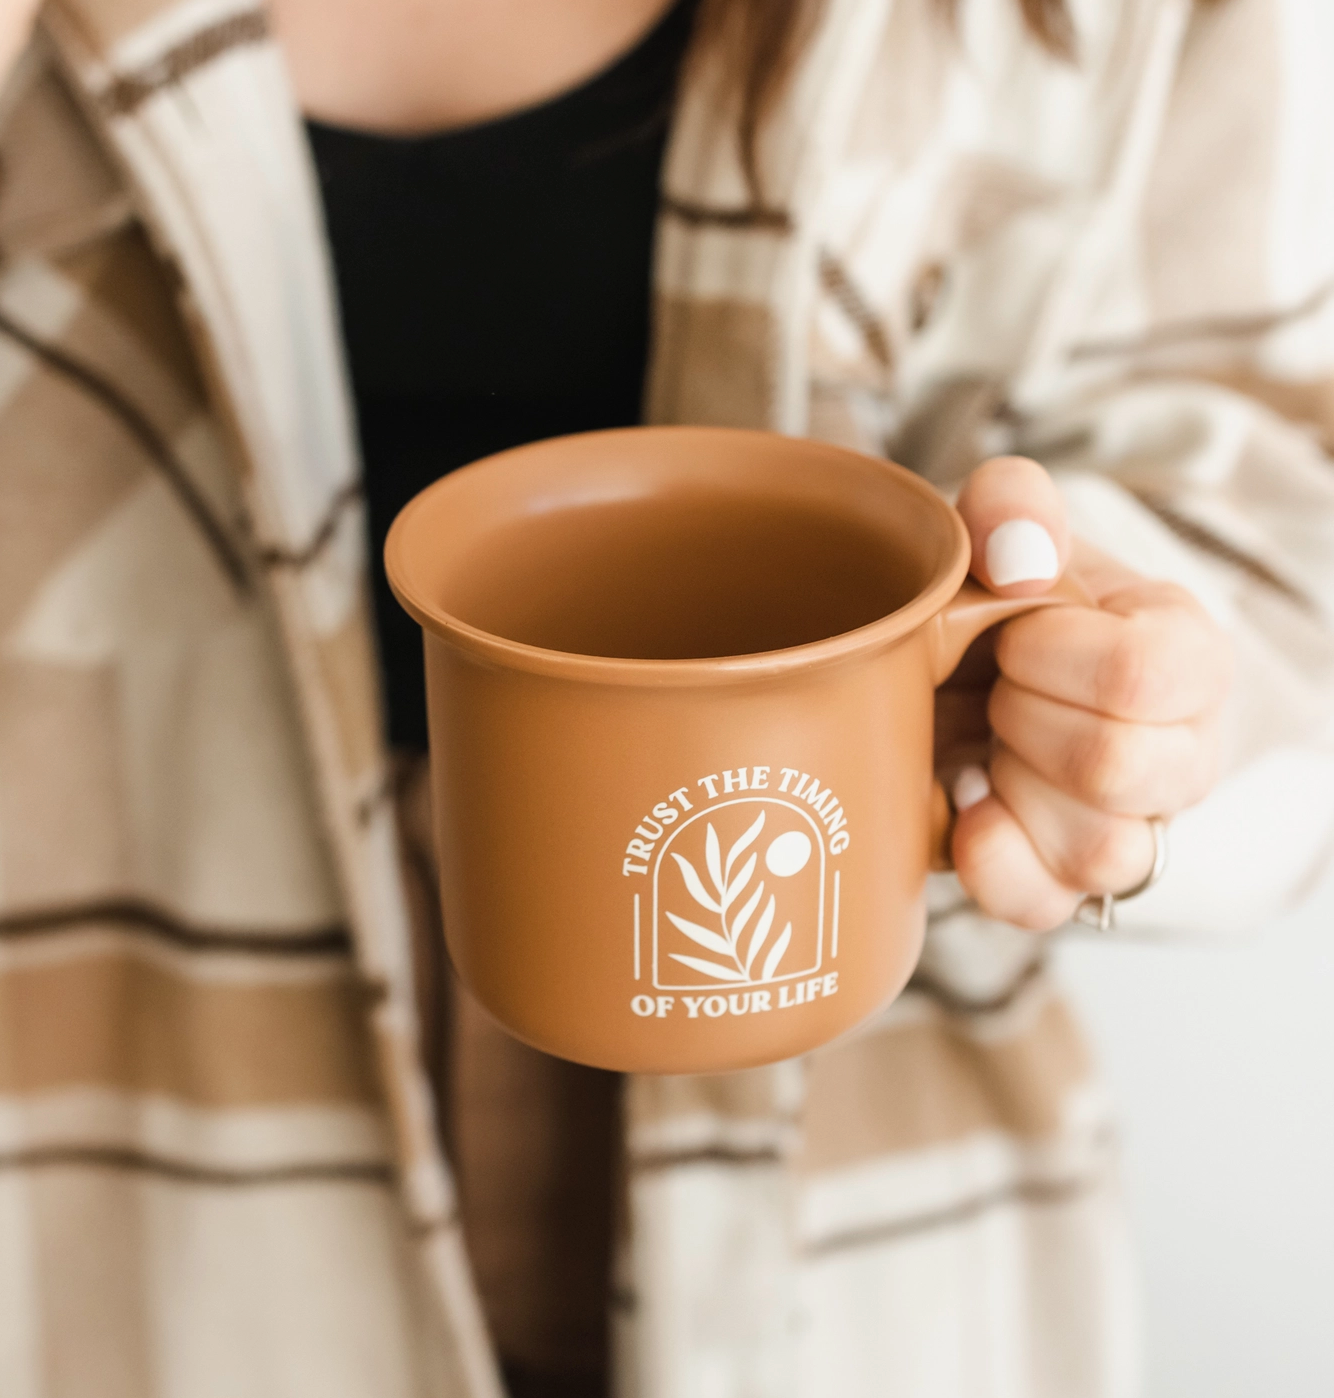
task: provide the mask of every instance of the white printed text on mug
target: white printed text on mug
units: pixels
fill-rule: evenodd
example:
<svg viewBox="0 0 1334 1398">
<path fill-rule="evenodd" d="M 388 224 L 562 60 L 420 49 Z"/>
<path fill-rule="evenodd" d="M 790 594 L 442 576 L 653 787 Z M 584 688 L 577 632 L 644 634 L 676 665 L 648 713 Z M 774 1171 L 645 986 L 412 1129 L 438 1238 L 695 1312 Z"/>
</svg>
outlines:
<svg viewBox="0 0 1334 1398">
<path fill-rule="evenodd" d="M 837 972 L 821 971 L 826 960 L 837 956 L 841 873 L 829 871 L 828 860 L 846 851 L 850 842 L 846 815 L 832 788 L 797 768 L 778 767 L 754 766 L 714 772 L 672 792 L 642 819 L 626 849 L 622 874 L 643 877 L 650 887 L 634 896 L 634 975 L 640 981 L 645 959 L 654 989 L 681 992 L 680 996 L 635 996 L 631 1008 L 637 1016 L 661 1018 L 681 1007 L 692 1020 L 792 1008 L 837 992 Z"/>
</svg>

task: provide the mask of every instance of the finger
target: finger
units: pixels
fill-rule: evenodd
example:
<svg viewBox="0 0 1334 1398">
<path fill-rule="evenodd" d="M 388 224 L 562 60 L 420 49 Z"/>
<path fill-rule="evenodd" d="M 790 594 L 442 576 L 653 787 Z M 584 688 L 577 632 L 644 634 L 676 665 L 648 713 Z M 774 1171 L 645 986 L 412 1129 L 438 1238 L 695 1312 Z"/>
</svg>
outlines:
<svg viewBox="0 0 1334 1398">
<path fill-rule="evenodd" d="M 1096 894 L 1122 892 L 1140 883 L 1152 867 L 1157 849 L 1151 827 L 1144 818 L 1109 815 L 1077 801 L 1042 778 L 1032 767 L 1008 749 L 999 745 L 993 754 L 990 771 L 996 793 L 1018 821 L 1042 863 L 1062 886 Z"/>
<path fill-rule="evenodd" d="M 964 888 L 985 914 L 1036 932 L 1050 931 L 1068 921 L 1084 892 L 1063 886 L 1045 866 L 1017 820 L 998 796 L 991 794 L 986 774 L 981 767 L 967 767 L 953 786 L 957 813 L 951 848 L 955 870 Z"/>
<path fill-rule="evenodd" d="M 1123 593 L 1119 599 L 1127 609 L 1071 607 L 1049 608 L 1014 619 L 999 631 L 994 652 L 1002 674 L 1023 688 L 1112 717 L 1144 723 L 1169 724 L 1186 722 L 1222 704 L 1231 679 L 1231 648 L 1224 634 L 1186 594 L 1169 585 L 1151 584 L 1137 590 L 1133 604 Z"/>
<path fill-rule="evenodd" d="M 988 712 L 996 736 L 1056 788 L 1103 812 L 1135 817 L 1169 816 L 1201 799 L 1213 783 L 1218 765 L 1220 723 L 1216 712 L 1189 723 L 1150 725 L 1106 717 L 1027 690 L 1002 677 L 993 689 Z"/>
<path fill-rule="evenodd" d="M 1069 555 L 1070 543 L 1063 502 L 1048 473 L 1037 463 L 1022 457 L 1001 457 L 985 462 L 971 473 L 956 504 L 968 528 L 972 543 L 971 573 L 989 589 L 1007 596 L 1041 595 L 1060 574 Z"/>
</svg>

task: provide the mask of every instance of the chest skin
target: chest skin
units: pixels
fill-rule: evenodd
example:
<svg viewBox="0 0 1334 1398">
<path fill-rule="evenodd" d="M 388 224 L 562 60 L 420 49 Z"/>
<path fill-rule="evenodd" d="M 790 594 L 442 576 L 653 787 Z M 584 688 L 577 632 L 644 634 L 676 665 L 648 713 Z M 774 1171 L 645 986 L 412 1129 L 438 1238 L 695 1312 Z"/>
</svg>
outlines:
<svg viewBox="0 0 1334 1398">
<path fill-rule="evenodd" d="M 413 0 L 273 0 L 271 18 L 284 49 L 302 111 L 331 123 L 399 134 L 448 129 L 487 120 L 540 102 L 592 75 L 629 47 L 669 8 L 665 0 Z"/>
</svg>

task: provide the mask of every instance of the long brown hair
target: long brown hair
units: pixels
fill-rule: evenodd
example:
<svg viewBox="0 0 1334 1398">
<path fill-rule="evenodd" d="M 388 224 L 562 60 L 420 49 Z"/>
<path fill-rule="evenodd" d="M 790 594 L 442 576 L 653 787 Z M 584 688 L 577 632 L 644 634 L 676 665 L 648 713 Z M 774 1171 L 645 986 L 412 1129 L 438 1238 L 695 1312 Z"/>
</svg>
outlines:
<svg viewBox="0 0 1334 1398">
<path fill-rule="evenodd" d="M 757 156 L 758 133 L 802 49 L 825 0 L 702 0 L 696 36 L 701 49 L 719 47 L 729 57 L 729 65 L 738 76 L 735 91 L 738 136 L 744 172 L 754 203 L 761 203 Z M 1074 60 L 1075 36 L 1065 0 L 1016 0 L 1028 27 L 1038 41 L 1054 55 L 1067 60 Z M 959 0 L 934 0 L 946 22 L 954 22 Z"/>
</svg>

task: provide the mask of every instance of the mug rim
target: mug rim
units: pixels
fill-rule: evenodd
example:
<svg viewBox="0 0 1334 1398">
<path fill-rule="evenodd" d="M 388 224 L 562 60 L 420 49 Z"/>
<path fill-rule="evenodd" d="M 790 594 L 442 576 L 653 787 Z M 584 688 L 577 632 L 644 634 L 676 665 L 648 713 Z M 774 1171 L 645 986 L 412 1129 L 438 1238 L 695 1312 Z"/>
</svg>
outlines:
<svg viewBox="0 0 1334 1398">
<path fill-rule="evenodd" d="M 895 462 L 831 443 L 754 429 L 681 425 L 654 425 L 607 429 L 543 439 L 495 453 L 443 475 L 412 498 L 395 517 L 386 539 L 383 562 L 394 597 L 424 630 L 464 652 L 507 668 L 561 679 L 653 687 L 695 685 L 780 676 L 853 659 L 899 642 L 941 611 L 962 586 L 971 560 L 971 543 L 965 525 L 953 506 L 922 478 Z M 600 656 L 550 649 L 514 640 L 465 622 L 425 597 L 409 563 L 410 539 L 419 515 L 458 480 L 500 462 L 538 452 L 552 444 L 626 437 L 641 439 L 647 434 L 658 435 L 778 439 L 789 446 L 800 443 L 876 465 L 890 475 L 900 487 L 917 495 L 954 532 L 955 548 L 937 568 L 926 586 L 903 606 L 849 631 L 782 649 L 728 656 L 663 659 Z"/>
</svg>

